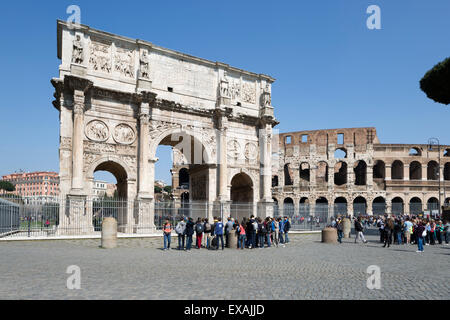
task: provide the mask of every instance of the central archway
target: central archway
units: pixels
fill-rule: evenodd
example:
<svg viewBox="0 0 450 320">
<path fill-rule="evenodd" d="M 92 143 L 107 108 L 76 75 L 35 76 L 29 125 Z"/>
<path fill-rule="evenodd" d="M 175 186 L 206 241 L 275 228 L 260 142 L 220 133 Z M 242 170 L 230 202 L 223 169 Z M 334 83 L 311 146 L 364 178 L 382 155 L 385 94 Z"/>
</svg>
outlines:
<svg viewBox="0 0 450 320">
<path fill-rule="evenodd" d="M 232 217 L 241 221 L 243 217 L 249 217 L 253 212 L 253 201 L 254 197 L 253 190 L 253 183 L 251 178 L 245 173 L 242 172 L 237 174 L 233 177 L 231 181 L 230 198 L 232 202 L 230 213 Z"/>
</svg>

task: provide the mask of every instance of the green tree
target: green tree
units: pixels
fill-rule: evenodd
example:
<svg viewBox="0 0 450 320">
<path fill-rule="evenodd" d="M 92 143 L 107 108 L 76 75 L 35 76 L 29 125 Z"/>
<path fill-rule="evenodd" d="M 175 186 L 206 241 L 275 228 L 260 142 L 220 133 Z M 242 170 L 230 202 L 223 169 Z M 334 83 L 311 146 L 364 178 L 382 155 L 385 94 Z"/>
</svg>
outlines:
<svg viewBox="0 0 450 320">
<path fill-rule="evenodd" d="M 450 57 L 435 65 L 432 69 L 428 71 L 420 81 L 420 88 L 428 97 L 436 102 L 441 103 L 446 105 L 450 104 Z"/>
<path fill-rule="evenodd" d="M 11 182 L 3 180 L 0 180 L 0 190 L 4 190 L 10 192 L 15 191 L 15 187 Z"/>
<path fill-rule="evenodd" d="M 155 186 L 154 188 L 154 192 L 157 193 L 161 193 L 162 192 L 162 188 L 158 186 Z"/>
<path fill-rule="evenodd" d="M 170 194 L 172 191 L 172 186 L 166 186 L 164 187 L 164 191 L 165 191 Z"/>
</svg>

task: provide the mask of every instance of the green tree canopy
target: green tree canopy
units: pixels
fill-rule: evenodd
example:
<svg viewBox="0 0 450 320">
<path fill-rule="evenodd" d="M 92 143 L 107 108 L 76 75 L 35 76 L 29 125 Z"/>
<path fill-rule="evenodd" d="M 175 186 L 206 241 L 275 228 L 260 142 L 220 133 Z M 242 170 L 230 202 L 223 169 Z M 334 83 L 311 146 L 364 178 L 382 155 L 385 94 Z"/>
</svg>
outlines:
<svg viewBox="0 0 450 320">
<path fill-rule="evenodd" d="M 162 188 L 158 186 L 155 186 L 154 189 L 154 193 L 161 193 L 162 192 Z"/>
<path fill-rule="evenodd" d="M 434 66 L 431 70 L 428 71 L 420 81 L 420 88 L 428 97 L 436 102 L 441 103 L 446 105 L 450 104 L 450 57 Z"/>
<path fill-rule="evenodd" d="M 164 191 L 165 191 L 170 194 L 172 191 L 172 186 L 166 186 L 164 187 Z"/>
<path fill-rule="evenodd" d="M 10 191 L 9 192 L 15 191 L 15 187 L 12 183 L 8 181 L 0 180 L 0 190 Z"/>
</svg>

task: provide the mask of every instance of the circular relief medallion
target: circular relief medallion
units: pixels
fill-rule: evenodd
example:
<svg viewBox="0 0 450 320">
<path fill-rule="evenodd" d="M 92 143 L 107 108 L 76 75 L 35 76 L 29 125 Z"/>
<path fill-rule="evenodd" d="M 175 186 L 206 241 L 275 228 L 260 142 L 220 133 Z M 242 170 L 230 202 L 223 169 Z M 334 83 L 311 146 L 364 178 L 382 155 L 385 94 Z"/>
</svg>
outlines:
<svg viewBox="0 0 450 320">
<path fill-rule="evenodd" d="M 113 137 L 116 142 L 122 144 L 130 144 L 134 142 L 136 136 L 134 130 L 128 125 L 123 123 L 116 126 L 113 133 Z"/>
<path fill-rule="evenodd" d="M 240 151 L 240 146 L 239 142 L 235 140 L 230 140 L 232 141 L 228 141 L 227 146 L 227 152 L 228 158 L 233 159 L 238 159 Z"/>
<path fill-rule="evenodd" d="M 255 144 L 253 143 L 247 143 L 245 147 L 244 153 L 246 158 L 246 159 L 251 160 L 255 160 L 257 157 L 257 148 Z"/>
<path fill-rule="evenodd" d="M 107 140 L 109 136 L 109 130 L 107 126 L 103 121 L 97 120 L 91 120 L 86 126 L 85 133 L 87 138 L 94 141 L 102 142 Z"/>
</svg>

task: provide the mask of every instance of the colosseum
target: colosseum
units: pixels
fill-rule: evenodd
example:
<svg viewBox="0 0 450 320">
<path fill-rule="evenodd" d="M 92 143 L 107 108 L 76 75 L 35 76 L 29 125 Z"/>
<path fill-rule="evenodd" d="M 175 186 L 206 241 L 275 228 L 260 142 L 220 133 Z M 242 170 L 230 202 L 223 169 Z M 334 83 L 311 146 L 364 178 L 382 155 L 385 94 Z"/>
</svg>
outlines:
<svg viewBox="0 0 450 320">
<path fill-rule="evenodd" d="M 450 198 L 446 197 L 445 183 L 450 179 L 450 146 L 430 146 L 426 144 L 381 144 L 374 127 L 303 131 L 283 133 L 279 135 L 278 166 L 273 171 L 273 200 L 281 210 L 294 210 L 307 215 L 311 212 L 327 215 L 348 214 L 353 216 L 392 213 L 416 214 L 424 211 L 434 214 L 439 212 L 439 203 L 449 203 Z"/>
</svg>

